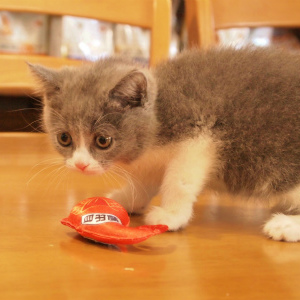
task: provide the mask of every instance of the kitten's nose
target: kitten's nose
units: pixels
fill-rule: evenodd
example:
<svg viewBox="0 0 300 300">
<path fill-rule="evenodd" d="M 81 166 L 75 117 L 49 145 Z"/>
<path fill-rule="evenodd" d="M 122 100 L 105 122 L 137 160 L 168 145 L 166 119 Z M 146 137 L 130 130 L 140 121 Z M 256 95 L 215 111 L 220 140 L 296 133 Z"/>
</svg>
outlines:
<svg viewBox="0 0 300 300">
<path fill-rule="evenodd" d="M 90 165 L 88 164 L 87 164 L 79 162 L 80 163 L 75 163 L 76 168 L 81 169 L 79 170 L 83 171 Z"/>
</svg>

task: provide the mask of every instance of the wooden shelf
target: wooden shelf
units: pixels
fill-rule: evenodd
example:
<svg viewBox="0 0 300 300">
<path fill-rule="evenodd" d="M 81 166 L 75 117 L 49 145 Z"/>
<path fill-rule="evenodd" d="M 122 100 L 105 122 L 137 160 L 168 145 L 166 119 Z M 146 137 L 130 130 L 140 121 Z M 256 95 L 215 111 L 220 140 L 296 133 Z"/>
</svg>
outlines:
<svg viewBox="0 0 300 300">
<path fill-rule="evenodd" d="M 15 12 L 27 12 L 61 16 L 67 15 L 84 17 L 121 24 L 127 24 L 149 29 L 151 33 L 150 60 L 150 67 L 164 59 L 168 58 L 169 51 L 171 27 L 171 0 L 126 0 L 121 1 L 117 0 L 91 0 L 87 2 L 83 0 L 2 0 L 0 3 L 0 10 L 5 10 Z M 62 58 L 33 55 L 12 55 L 0 54 L 0 64 L 1 68 L 0 81 L 0 95 L 28 95 L 33 94 L 35 85 L 26 62 L 35 63 L 54 68 L 58 68 L 64 65 L 79 65 L 83 63 L 82 61 L 72 60 Z"/>
<path fill-rule="evenodd" d="M 33 78 L 27 65 L 27 62 L 35 64 L 42 64 L 42 65 L 54 68 L 58 68 L 64 65 L 74 66 L 79 65 L 83 63 L 83 61 L 77 60 L 72 60 L 63 58 L 46 56 L 40 55 L 21 55 L 1 54 L 0 57 L 1 72 L 0 75 L 0 95 L 23 95 L 32 94 L 34 91 L 35 83 Z"/>
</svg>

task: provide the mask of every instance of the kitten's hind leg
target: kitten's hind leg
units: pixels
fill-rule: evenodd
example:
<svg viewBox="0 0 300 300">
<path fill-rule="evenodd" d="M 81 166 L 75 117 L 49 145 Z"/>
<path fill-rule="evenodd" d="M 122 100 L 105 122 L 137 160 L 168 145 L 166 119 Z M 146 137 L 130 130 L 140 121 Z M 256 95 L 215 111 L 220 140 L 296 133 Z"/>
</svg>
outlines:
<svg viewBox="0 0 300 300">
<path fill-rule="evenodd" d="M 299 186 L 288 194 L 286 196 L 283 203 L 279 206 L 283 207 L 284 213 L 275 213 L 271 218 L 265 225 L 263 230 L 266 235 L 275 240 L 280 240 L 288 242 L 300 242 L 300 186 Z"/>
<path fill-rule="evenodd" d="M 186 226 L 191 218 L 193 213 L 193 204 L 197 199 L 197 197 L 206 182 L 215 162 L 215 148 L 212 141 L 209 137 L 205 137 L 201 137 L 187 141 L 176 146 L 175 153 L 166 170 L 161 187 L 161 194 L 162 198 L 161 207 L 153 207 L 147 215 L 145 220 L 147 224 L 165 224 L 169 226 L 169 230 L 174 231 Z"/>
</svg>

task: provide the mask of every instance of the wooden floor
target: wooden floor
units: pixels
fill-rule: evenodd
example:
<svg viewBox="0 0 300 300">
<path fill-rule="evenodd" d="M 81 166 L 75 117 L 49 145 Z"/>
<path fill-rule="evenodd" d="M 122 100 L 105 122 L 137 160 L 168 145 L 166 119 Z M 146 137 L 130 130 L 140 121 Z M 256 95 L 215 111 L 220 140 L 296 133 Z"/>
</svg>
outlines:
<svg viewBox="0 0 300 300">
<path fill-rule="evenodd" d="M 100 196 L 119 183 L 96 177 L 85 177 L 60 167 L 61 158 L 50 150 L 46 136 L 42 134 L 17 133 L 9 134 L 1 133 L 0 138 L 0 300 L 35 299 L 119 299 L 170 299 L 174 300 L 237 299 L 285 300 L 300 299 L 300 243 L 275 242 L 267 239 L 261 233 L 261 226 L 270 213 L 265 209 L 234 202 L 228 198 L 218 199 L 207 194 L 200 198 L 195 209 L 195 217 L 190 226 L 181 232 L 158 235 L 140 244 L 119 248 L 100 245 L 83 239 L 69 228 L 60 224 L 60 220 L 68 215 L 71 209 L 78 201 L 91 196 Z M 132 217 L 132 227 L 142 223 L 142 217 Z"/>
</svg>

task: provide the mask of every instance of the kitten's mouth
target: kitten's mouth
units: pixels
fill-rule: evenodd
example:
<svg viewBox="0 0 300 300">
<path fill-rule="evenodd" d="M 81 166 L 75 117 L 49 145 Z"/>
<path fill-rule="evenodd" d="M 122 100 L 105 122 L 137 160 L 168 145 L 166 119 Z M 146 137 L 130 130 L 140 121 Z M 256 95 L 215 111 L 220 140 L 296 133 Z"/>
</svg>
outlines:
<svg viewBox="0 0 300 300">
<path fill-rule="evenodd" d="M 103 174 L 103 171 L 102 171 L 95 169 L 89 169 L 87 168 L 83 170 L 81 170 L 77 168 L 75 168 L 76 171 L 82 174 L 87 175 L 99 175 Z"/>
<path fill-rule="evenodd" d="M 92 175 L 90 176 L 94 175 L 98 175 L 102 174 L 94 170 L 81 170 L 75 169 L 80 173 L 81 173 L 85 175 Z"/>
<path fill-rule="evenodd" d="M 88 165 L 86 166 L 80 166 L 77 165 L 70 167 L 72 170 L 76 170 L 75 171 L 85 175 L 100 175 L 104 173 L 104 170 L 99 168 L 92 167 Z"/>
</svg>

